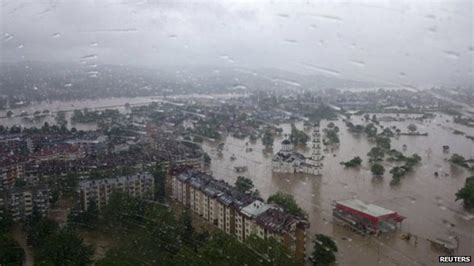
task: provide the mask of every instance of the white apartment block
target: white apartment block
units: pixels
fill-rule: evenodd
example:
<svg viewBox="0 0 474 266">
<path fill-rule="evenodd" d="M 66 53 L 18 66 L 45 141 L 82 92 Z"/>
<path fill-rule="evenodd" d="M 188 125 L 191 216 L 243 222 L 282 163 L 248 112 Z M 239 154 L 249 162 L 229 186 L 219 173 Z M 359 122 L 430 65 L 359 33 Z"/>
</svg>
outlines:
<svg viewBox="0 0 474 266">
<path fill-rule="evenodd" d="M 210 223 L 216 226 L 221 230 L 243 242 L 252 235 L 254 235 L 264 239 L 273 238 L 287 247 L 295 256 L 305 257 L 306 230 L 309 224 L 304 220 L 286 213 L 279 207 L 267 204 L 260 199 L 238 191 L 234 188 L 223 181 L 215 180 L 212 176 L 196 171 L 191 170 L 173 177 L 172 181 L 173 193 L 173 198 Z"/>
<path fill-rule="evenodd" d="M 135 175 L 93 180 L 84 180 L 79 183 L 79 192 L 81 209 L 85 212 L 93 200 L 99 209 L 104 208 L 108 203 L 110 196 L 113 192 L 123 192 L 133 197 L 142 198 L 153 198 L 154 186 L 154 179 L 152 175 L 148 173 L 140 173 Z"/>
<path fill-rule="evenodd" d="M 9 211 L 15 221 L 23 220 L 29 216 L 33 214 L 33 210 L 36 209 L 41 216 L 45 216 L 49 208 L 49 189 L 45 186 L 35 186 L 33 187 L 27 187 L 15 188 L 7 190 L 0 190 L 0 212 L 4 210 Z"/>
</svg>

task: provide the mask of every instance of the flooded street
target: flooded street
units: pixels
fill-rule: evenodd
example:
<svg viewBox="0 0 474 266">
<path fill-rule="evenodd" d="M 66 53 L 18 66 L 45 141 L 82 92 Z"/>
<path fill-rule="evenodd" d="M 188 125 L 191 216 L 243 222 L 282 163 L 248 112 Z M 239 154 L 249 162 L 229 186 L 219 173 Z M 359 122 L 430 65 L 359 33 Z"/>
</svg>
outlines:
<svg viewBox="0 0 474 266">
<path fill-rule="evenodd" d="M 349 132 L 341 119 L 334 123 L 339 127 L 340 147 L 322 152 L 325 157 L 322 177 L 318 177 L 301 174 L 271 174 L 271 153 L 261 152 L 264 148 L 260 139 L 255 143 L 230 137 L 226 138 L 222 157 L 218 156 L 216 149 L 217 143 L 206 143 L 202 146 L 212 158 L 211 171 L 216 178 L 221 178 L 233 184 L 237 176 L 244 175 L 251 178 L 264 199 L 280 190 L 292 194 L 303 209 L 308 213 L 311 225 L 309 232 L 310 239 L 315 233 L 323 233 L 333 236 L 339 245 L 338 261 L 339 265 L 372 265 L 376 264 L 395 265 L 429 265 L 437 263 L 440 253 L 432 249 L 427 239 L 441 238 L 455 243 L 454 236 L 459 237 L 460 243 L 457 255 L 470 254 L 474 245 L 474 216 L 463 209 L 461 202 L 455 202 L 455 194 L 464 184 L 465 178 L 471 175 L 468 171 L 460 167 L 451 165 L 447 160 L 454 152 L 469 158 L 474 155 L 474 142 L 461 135 L 454 135 L 451 131 L 455 128 L 464 132 L 468 135 L 474 135 L 474 130 L 453 123 L 448 115 L 438 115 L 430 122 L 422 122 L 409 119 L 402 122 L 380 122 L 384 126 L 396 126 L 406 133 L 408 124 L 415 123 L 421 133 L 428 132 L 429 136 L 401 136 L 392 138 L 392 147 L 408 155 L 416 153 L 422 157 L 422 163 L 400 181 L 400 185 L 390 186 L 391 176 L 389 171 L 395 163 L 384 161 L 386 171 L 383 178 L 373 178 L 368 165 L 367 152 L 376 145 L 363 135 L 357 136 Z M 332 210 L 333 200 L 357 198 L 398 212 L 407 217 L 398 231 L 378 236 L 361 236 L 337 225 L 333 225 Z M 344 168 L 339 162 L 351 159 L 355 156 L 360 156 L 364 161 L 359 169 Z M 418 237 L 418 242 L 401 240 L 400 235 L 408 232 Z M 248 171 L 244 173 L 235 173 L 234 166 L 248 165 Z M 283 136 L 274 140 L 273 153 L 278 152 Z M 291 131 L 290 124 L 281 124 L 285 134 Z M 450 153 L 443 153 L 442 145 L 450 145 Z M 354 117 L 353 124 L 362 123 L 359 117 Z M 310 155 L 310 149 L 299 149 L 306 155 Z M 320 129 L 325 129 L 328 121 L 323 121 Z M 295 125 L 303 130 L 303 122 Z M 233 161 L 229 159 L 234 153 L 237 159 Z M 306 248 L 311 249 L 311 238 Z M 433 175 L 436 171 L 440 173 L 438 178 Z M 252 152 L 245 152 L 248 147 L 252 148 Z M 405 143 L 407 150 L 402 150 Z"/>
</svg>

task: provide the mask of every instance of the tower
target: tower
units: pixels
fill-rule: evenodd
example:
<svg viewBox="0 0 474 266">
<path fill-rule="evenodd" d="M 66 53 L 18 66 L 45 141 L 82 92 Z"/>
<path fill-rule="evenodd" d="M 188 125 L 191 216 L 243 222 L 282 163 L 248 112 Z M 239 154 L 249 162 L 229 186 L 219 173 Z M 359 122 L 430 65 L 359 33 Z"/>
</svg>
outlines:
<svg viewBox="0 0 474 266">
<path fill-rule="evenodd" d="M 322 159 L 321 152 L 321 138 L 320 140 L 321 135 L 320 134 L 319 123 L 318 123 L 314 125 L 312 135 L 312 153 L 310 158 L 309 158 L 308 163 L 312 166 L 313 170 L 313 174 L 318 175 L 322 175 L 320 171 L 322 167 L 322 162 L 321 164 Z"/>
</svg>

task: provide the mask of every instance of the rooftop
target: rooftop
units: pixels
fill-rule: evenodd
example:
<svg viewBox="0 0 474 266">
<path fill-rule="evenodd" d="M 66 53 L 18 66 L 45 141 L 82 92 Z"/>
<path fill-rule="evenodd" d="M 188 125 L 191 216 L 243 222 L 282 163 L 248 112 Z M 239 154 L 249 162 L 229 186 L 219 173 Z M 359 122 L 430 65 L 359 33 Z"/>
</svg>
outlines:
<svg viewBox="0 0 474 266">
<path fill-rule="evenodd" d="M 375 217 L 378 217 L 386 215 L 395 213 L 395 212 L 373 204 L 367 204 L 362 201 L 358 199 L 348 199 L 346 200 L 337 201 L 336 203 L 355 210 L 358 211 L 362 212 Z"/>
<path fill-rule="evenodd" d="M 270 208 L 271 208 L 271 206 L 259 200 L 255 200 L 250 204 L 243 208 L 242 208 L 241 212 L 246 215 L 250 217 L 255 217 L 263 213 Z"/>
</svg>

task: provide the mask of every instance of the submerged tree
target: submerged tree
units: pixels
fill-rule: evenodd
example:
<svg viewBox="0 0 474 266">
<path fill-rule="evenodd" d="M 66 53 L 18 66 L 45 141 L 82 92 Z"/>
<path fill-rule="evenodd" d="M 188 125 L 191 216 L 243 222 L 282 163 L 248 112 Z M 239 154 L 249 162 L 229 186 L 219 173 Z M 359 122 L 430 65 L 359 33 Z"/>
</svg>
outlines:
<svg viewBox="0 0 474 266">
<path fill-rule="evenodd" d="M 385 170 L 384 166 L 378 163 L 376 163 L 371 166 L 371 171 L 374 176 L 382 176 L 384 174 Z"/>
<path fill-rule="evenodd" d="M 464 187 L 459 190 L 455 195 L 456 195 L 456 201 L 459 200 L 463 200 L 463 204 L 466 209 L 474 208 L 474 176 L 471 176 L 466 179 Z"/>
</svg>

